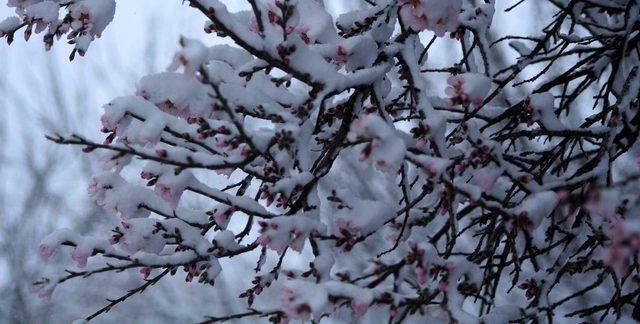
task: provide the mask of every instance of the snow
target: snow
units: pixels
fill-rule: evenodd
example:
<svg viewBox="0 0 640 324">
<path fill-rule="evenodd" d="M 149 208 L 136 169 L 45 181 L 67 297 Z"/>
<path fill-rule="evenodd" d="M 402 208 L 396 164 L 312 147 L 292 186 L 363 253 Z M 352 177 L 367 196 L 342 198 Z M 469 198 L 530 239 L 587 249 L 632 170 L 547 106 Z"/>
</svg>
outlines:
<svg viewBox="0 0 640 324">
<path fill-rule="evenodd" d="M 0 37 L 4 36 L 7 32 L 10 32 L 14 30 L 19 27 L 22 23 L 21 19 L 19 17 L 15 16 L 11 16 L 6 18 L 0 22 Z"/>
<path fill-rule="evenodd" d="M 555 99 L 551 93 L 545 92 L 547 93 L 534 94 L 529 96 L 529 105 L 533 108 L 535 116 L 535 120 L 539 121 L 547 130 L 562 130 L 567 128 L 565 127 L 555 114 L 554 107 L 554 99 Z"/>
<path fill-rule="evenodd" d="M 480 106 L 490 90 L 491 84 L 489 78 L 483 75 L 475 73 L 463 73 L 463 74 L 451 76 L 447 81 L 448 86 L 445 91 L 446 95 L 448 96 L 447 103 L 449 105 L 455 105 L 460 104 L 467 105 L 471 103 L 476 106 Z"/>
<path fill-rule="evenodd" d="M 44 1 L 29 6 L 25 8 L 26 16 L 33 20 L 39 20 L 44 23 L 48 23 L 57 22 L 59 14 L 60 7 L 56 1 Z"/>
<path fill-rule="evenodd" d="M 514 215 L 521 215 L 523 212 L 527 218 L 532 222 L 532 228 L 536 228 L 541 224 L 543 219 L 550 215 L 558 203 L 558 194 L 552 191 L 541 192 L 535 193 L 526 198 L 520 203 L 518 207 L 513 210 Z"/>
<path fill-rule="evenodd" d="M 116 4 L 116 0 L 82 0 L 73 3 L 69 8 L 69 11 L 72 17 L 77 20 L 82 19 L 82 14 L 88 14 L 88 21 L 82 21 L 82 28 L 88 30 L 90 36 L 100 37 L 106 28 L 112 21 L 115 14 Z"/>
<path fill-rule="evenodd" d="M 371 159 L 379 170 L 392 173 L 397 171 L 404 157 L 404 153 L 406 150 L 404 142 L 388 124 L 381 117 L 371 114 L 363 114 L 352 124 L 348 135 L 348 139 L 353 142 L 361 140 L 365 140 L 370 141 L 363 149 L 359 160 L 364 161 Z"/>
<path fill-rule="evenodd" d="M 640 151 L 634 143 L 638 82 L 636 53 L 622 59 L 617 75 L 592 81 L 620 106 L 595 117 L 584 110 L 570 110 L 567 83 L 559 96 L 561 83 L 543 91 L 549 82 L 561 82 L 553 68 L 529 82 L 519 83 L 531 67 L 567 50 L 600 51 L 586 35 L 566 36 L 561 28 L 542 38 L 524 37 L 510 43 L 521 58 L 504 58 L 509 67 L 494 75 L 494 51 L 500 50 L 491 25 L 504 13 L 491 1 L 476 5 L 458 0 L 379 0 L 339 14 L 329 12 L 323 2 L 312 0 L 284 1 L 261 0 L 237 10 L 218 0 L 193 0 L 188 3 L 202 11 L 206 32 L 228 38 L 234 45 L 210 45 L 201 39 L 182 37 L 167 71 L 143 76 L 131 92 L 106 104 L 101 119 L 105 142 L 93 142 L 81 136 L 51 137 L 60 143 L 80 145 L 88 152 L 95 149 L 102 171 L 92 178 L 88 191 L 92 201 L 114 216 L 108 230 L 84 236 L 65 229 L 45 237 L 38 250 L 47 259 L 61 248 L 87 274 L 134 268 L 146 278 L 152 270 L 183 271 L 185 280 L 209 284 L 246 261 L 256 265 L 254 281 L 233 283 L 251 308 L 275 321 L 342 320 L 392 318 L 409 311 L 414 321 L 505 322 L 521 320 L 524 307 L 536 311 L 549 307 L 560 316 L 575 305 L 558 307 L 551 300 L 582 285 L 563 275 L 573 263 L 585 260 L 602 266 L 574 270 L 590 280 L 594 273 L 625 275 L 640 248 L 633 165 Z M 48 28 L 67 38 L 79 55 L 85 55 L 116 14 L 114 0 L 81 0 L 65 6 L 53 1 L 10 2 L 19 14 L 0 23 L 0 32 L 9 33 L 26 23 L 38 33 Z M 598 12 L 577 4 L 573 9 L 577 33 L 592 33 L 583 20 L 583 10 L 612 26 L 621 26 L 620 13 Z M 427 50 L 448 43 L 456 45 L 446 68 L 438 68 Z M 41 286 L 40 295 L 50 297 L 56 284 L 66 281 L 70 273 L 47 277 Z M 575 69 L 582 71 L 610 71 L 611 60 L 594 59 Z M 609 28 L 607 35 L 627 38 L 638 33 Z M 579 250 L 581 246 L 593 246 L 587 257 Z M 431 297 L 429 307 L 411 309 Z M 592 93 L 575 99 L 581 106 Z M 543 277 L 558 275 L 553 285 Z M 70 14 L 60 23 L 59 10 Z M 480 302 L 491 306 L 478 313 Z M 543 51 L 542 41 L 554 43 Z M 496 287 L 495 295 L 485 288 Z"/>
<path fill-rule="evenodd" d="M 198 116 L 209 117 L 212 111 L 211 106 L 213 102 L 210 97 L 211 90 L 206 86 L 194 79 L 190 79 L 179 73 L 167 72 L 146 76 L 140 80 L 137 87 L 137 94 L 152 102 L 166 112 L 173 115 L 181 117 L 189 117 Z"/>
<path fill-rule="evenodd" d="M 260 227 L 260 235 L 256 242 L 275 251 L 279 254 L 284 253 L 285 249 L 290 248 L 300 253 L 304 247 L 305 242 L 311 234 L 316 235 L 326 233 L 326 226 L 314 219 L 309 214 L 303 213 L 303 214 L 292 216 L 283 216 L 259 223 Z"/>
</svg>

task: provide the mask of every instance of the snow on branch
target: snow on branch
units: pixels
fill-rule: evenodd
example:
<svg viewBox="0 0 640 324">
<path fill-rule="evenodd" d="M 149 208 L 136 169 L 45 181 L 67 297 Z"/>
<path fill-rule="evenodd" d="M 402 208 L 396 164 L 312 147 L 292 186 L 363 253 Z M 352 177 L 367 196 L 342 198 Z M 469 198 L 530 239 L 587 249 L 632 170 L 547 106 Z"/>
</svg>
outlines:
<svg viewBox="0 0 640 324">
<path fill-rule="evenodd" d="M 632 0 L 546 1 L 554 14 L 540 18 L 549 23 L 535 34 L 495 36 L 494 15 L 508 15 L 524 1 L 497 12 L 495 1 L 439 0 L 365 0 L 359 8 L 336 16 L 317 0 L 247 0 L 245 10 L 233 12 L 220 0 L 185 0 L 202 15 L 206 32 L 236 44 L 207 46 L 199 40 L 183 37 L 168 71 L 142 77 L 132 96 L 117 98 L 104 106 L 102 144 L 77 134 L 48 136 L 58 144 L 77 145 L 101 159 L 103 170 L 92 179 L 88 193 L 96 203 L 120 218 L 119 225 L 90 238 L 62 229 L 43 239 L 39 252 L 44 258 L 65 250 L 79 268 L 37 281 L 41 297 L 50 297 L 57 285 L 69 280 L 90 280 L 93 274 L 137 269 L 147 281 L 85 318 L 89 320 L 183 268 L 185 280 L 213 285 L 220 274 L 232 270 L 239 258 L 255 263 L 255 277 L 236 282 L 248 311 L 237 314 L 203 314 L 207 323 L 251 317 L 266 318 L 274 322 L 336 320 L 349 322 L 360 316 L 392 322 L 419 320 L 429 322 L 491 323 L 554 321 L 563 318 L 609 321 L 632 318 L 640 321 L 640 228 L 639 187 L 640 78 L 638 72 L 640 47 L 640 3 Z M 18 15 L 0 22 L 0 36 L 11 42 L 18 31 L 42 33 L 48 49 L 63 34 L 74 47 L 71 56 L 84 53 L 114 17 L 115 0 L 41 1 L 8 0 Z M 457 62 L 440 68 L 429 58 L 446 39 L 462 49 L 447 54 Z M 183 197 L 194 196 L 209 203 L 198 210 Z M 296 257 L 309 262 L 289 262 Z"/>
</svg>

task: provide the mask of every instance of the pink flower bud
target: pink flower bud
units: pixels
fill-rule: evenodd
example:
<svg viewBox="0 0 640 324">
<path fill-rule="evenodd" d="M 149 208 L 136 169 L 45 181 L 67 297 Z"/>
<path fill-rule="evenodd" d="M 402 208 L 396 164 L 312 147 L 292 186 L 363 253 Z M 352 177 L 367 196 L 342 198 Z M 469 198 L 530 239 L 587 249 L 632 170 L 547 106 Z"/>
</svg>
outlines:
<svg viewBox="0 0 640 324">
<path fill-rule="evenodd" d="M 447 283 L 445 280 L 441 280 L 438 285 L 438 289 L 440 292 L 444 292 L 446 291 Z"/>
<path fill-rule="evenodd" d="M 141 267 L 139 271 L 143 276 L 144 279 L 147 279 L 150 274 L 151 270 L 151 268 L 147 267 Z"/>
<path fill-rule="evenodd" d="M 72 250 L 71 255 L 72 259 L 77 262 L 78 267 L 83 268 L 85 267 L 87 263 L 88 255 L 84 250 L 78 247 L 76 247 Z"/>
<path fill-rule="evenodd" d="M 39 251 L 41 256 L 45 258 L 49 258 L 53 253 L 53 248 L 49 245 L 42 243 L 39 247 Z"/>
<path fill-rule="evenodd" d="M 365 315 L 365 314 L 367 310 L 368 304 L 364 302 L 353 299 L 351 302 L 351 307 L 355 313 L 361 316 Z"/>
<path fill-rule="evenodd" d="M 347 56 L 348 54 L 348 53 L 345 47 L 341 45 L 338 45 L 337 48 L 337 54 L 341 56 Z"/>
<path fill-rule="evenodd" d="M 167 157 L 167 151 L 163 149 L 156 149 L 156 151 L 155 152 L 158 157 L 165 158 Z"/>
<path fill-rule="evenodd" d="M 418 282 L 420 285 L 424 285 L 427 281 L 427 274 L 424 268 L 420 265 L 415 268 L 415 272 L 418 280 Z"/>
</svg>

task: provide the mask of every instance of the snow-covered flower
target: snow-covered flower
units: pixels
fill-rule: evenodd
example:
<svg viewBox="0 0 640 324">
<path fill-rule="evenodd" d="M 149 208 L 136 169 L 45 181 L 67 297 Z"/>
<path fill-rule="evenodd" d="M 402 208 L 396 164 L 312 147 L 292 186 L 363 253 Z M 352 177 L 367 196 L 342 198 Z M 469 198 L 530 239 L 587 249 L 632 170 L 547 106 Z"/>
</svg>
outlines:
<svg viewBox="0 0 640 324">
<path fill-rule="evenodd" d="M 88 257 L 89 257 L 88 251 L 80 247 L 76 247 L 72 250 L 71 255 L 72 259 L 77 262 L 78 267 L 83 268 L 86 266 Z"/>
<path fill-rule="evenodd" d="M 455 32 L 459 25 L 458 18 L 462 5 L 461 0 L 398 0 L 398 4 L 401 5 L 400 14 L 405 23 L 415 31 L 421 31 L 427 29 L 433 31 L 436 35 L 440 37 L 444 36 L 446 32 Z"/>
<path fill-rule="evenodd" d="M 372 160 L 377 168 L 382 171 L 389 172 L 393 172 L 398 169 L 404 155 L 406 148 L 404 141 L 398 137 L 397 133 L 382 119 L 379 116 L 371 114 L 363 114 L 354 121 L 351 127 L 347 137 L 351 142 L 365 141 L 364 147 L 361 152 L 360 161 Z"/>
<path fill-rule="evenodd" d="M 463 73 L 465 74 L 454 75 L 450 76 L 447 81 L 448 86 L 445 90 L 445 94 L 449 97 L 445 100 L 448 106 L 463 105 L 468 105 L 481 106 L 491 87 L 491 83 L 489 78 L 483 75 L 475 73 Z"/>
</svg>

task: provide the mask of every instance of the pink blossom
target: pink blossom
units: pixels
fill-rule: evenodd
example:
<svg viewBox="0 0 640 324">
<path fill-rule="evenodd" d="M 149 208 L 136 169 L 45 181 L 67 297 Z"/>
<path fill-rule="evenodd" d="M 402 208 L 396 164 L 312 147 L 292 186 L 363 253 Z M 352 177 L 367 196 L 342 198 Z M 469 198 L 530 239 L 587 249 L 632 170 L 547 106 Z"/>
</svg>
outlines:
<svg viewBox="0 0 640 324">
<path fill-rule="evenodd" d="M 147 179 L 147 180 L 152 178 L 154 177 L 153 173 L 146 171 L 142 171 L 140 174 L 141 178 L 143 179 Z"/>
<path fill-rule="evenodd" d="M 54 249 L 49 245 L 44 243 L 39 246 L 39 251 L 41 256 L 45 258 L 49 258 L 53 253 Z"/>
<path fill-rule="evenodd" d="M 456 266 L 455 263 L 451 262 L 452 261 L 448 261 L 444 263 L 444 265 L 445 269 L 450 270 L 448 271 L 454 270 Z"/>
<path fill-rule="evenodd" d="M 445 100 L 448 106 L 463 105 L 468 105 L 481 106 L 491 87 L 490 79 L 482 74 L 472 73 L 463 73 L 465 74 L 454 75 L 450 76 L 447 81 L 448 86 L 445 90 L 445 94 L 449 97 Z"/>
<path fill-rule="evenodd" d="M 226 228 L 231 216 L 231 215 L 238 209 L 232 206 L 227 208 L 222 208 L 216 211 L 213 216 L 215 221 L 217 225 L 223 228 Z"/>
<path fill-rule="evenodd" d="M 216 142 L 215 146 L 219 148 L 223 148 L 227 146 L 228 144 L 228 142 L 222 140 L 217 142 Z"/>
<path fill-rule="evenodd" d="M 159 184 L 156 184 L 156 190 L 161 198 L 162 198 L 167 201 L 171 202 L 175 200 L 175 194 L 171 188 L 167 185 L 161 183 L 157 183 Z"/>
<path fill-rule="evenodd" d="M 158 157 L 165 158 L 167 157 L 167 151 L 163 149 L 156 149 L 155 152 Z"/>
<path fill-rule="evenodd" d="M 275 6 L 272 1 L 268 6 L 266 14 L 269 21 L 273 26 L 277 26 L 281 19 L 281 12 L 279 8 Z M 252 16 L 249 21 L 249 30 L 255 33 L 260 33 L 259 26 L 256 16 Z"/>
<path fill-rule="evenodd" d="M 256 239 L 256 243 L 264 247 L 267 247 L 271 240 L 270 239 L 267 235 L 263 234 Z"/>
<path fill-rule="evenodd" d="M 393 318 L 397 315 L 398 311 L 397 307 L 394 305 L 392 305 L 389 310 L 390 316 Z"/>
<path fill-rule="evenodd" d="M 119 237 L 115 235 L 111 235 L 108 239 L 108 242 L 112 245 L 117 244 L 119 241 Z"/>
<path fill-rule="evenodd" d="M 424 268 L 424 267 L 420 265 L 415 268 L 415 272 L 418 279 L 418 283 L 421 285 L 424 285 L 427 281 L 428 278 L 427 273 Z"/>
<path fill-rule="evenodd" d="M 443 279 L 444 280 L 441 280 L 438 284 L 438 290 L 441 292 L 445 292 L 447 287 L 447 281 Z"/>
<path fill-rule="evenodd" d="M 260 32 L 258 22 L 257 24 L 257 20 L 254 15 L 253 17 L 251 17 L 249 24 L 249 30 L 255 33 L 259 33 Z"/>
<path fill-rule="evenodd" d="M 147 267 L 141 267 L 139 271 L 143 276 L 144 279 L 147 279 L 150 274 L 151 270 L 151 268 Z"/>
<path fill-rule="evenodd" d="M 71 255 L 72 259 L 77 262 L 78 267 L 83 268 L 86 266 L 87 262 L 88 256 L 87 252 L 83 249 L 78 247 L 76 247 L 72 250 Z"/>
<path fill-rule="evenodd" d="M 285 29 L 285 33 L 289 34 L 293 32 L 295 29 L 295 27 L 290 25 L 287 25 Z"/>
<path fill-rule="evenodd" d="M 365 141 L 358 160 L 362 162 L 369 159 L 373 161 L 378 169 L 384 172 L 389 172 L 398 168 L 404 157 L 406 146 L 404 142 L 392 128 L 383 119 L 376 115 L 365 113 L 358 117 L 351 125 L 347 138 L 352 142 L 359 141 Z"/>
<path fill-rule="evenodd" d="M 401 6 L 400 15 L 404 22 L 412 29 L 418 32 L 427 29 L 431 30 L 439 37 L 444 36 L 446 32 L 455 32 L 459 25 L 458 18 L 462 5 L 460 0 L 399 0 L 398 2 Z"/>
<path fill-rule="evenodd" d="M 360 316 L 364 316 L 367 311 L 368 307 L 370 303 L 366 302 L 367 301 L 358 300 L 357 298 L 353 298 L 351 302 L 351 307 L 355 313 L 359 315 Z"/>
<path fill-rule="evenodd" d="M 400 3 L 404 2 L 408 3 L 401 7 L 400 11 L 400 15 L 404 21 L 409 27 L 415 31 L 421 31 L 426 29 L 430 26 L 428 18 L 426 14 L 427 10 L 426 6 L 423 2 L 417 1 L 412 1 L 406 0 L 404 1 L 399 1 Z M 416 4 L 409 4 L 414 3 Z"/>
<path fill-rule="evenodd" d="M 117 129 L 118 123 L 111 120 L 110 116 L 106 114 L 103 114 L 100 119 L 103 126 L 107 131 L 114 131 Z"/>
</svg>

